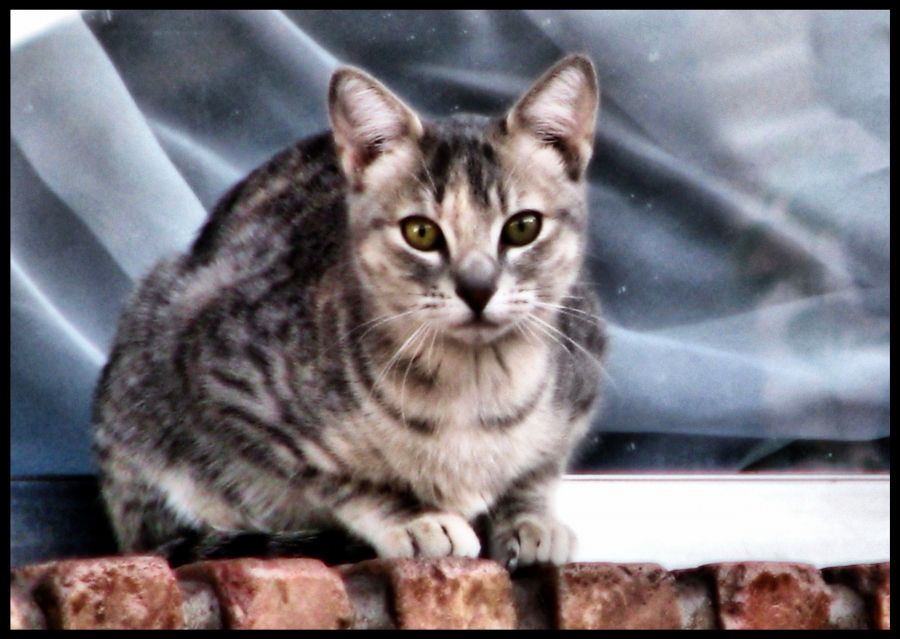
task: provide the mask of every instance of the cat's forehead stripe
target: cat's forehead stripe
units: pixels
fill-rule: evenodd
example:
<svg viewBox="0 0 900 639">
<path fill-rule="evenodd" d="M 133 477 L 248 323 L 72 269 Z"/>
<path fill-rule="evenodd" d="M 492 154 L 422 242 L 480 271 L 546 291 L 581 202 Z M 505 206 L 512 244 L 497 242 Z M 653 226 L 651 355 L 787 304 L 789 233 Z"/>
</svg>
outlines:
<svg viewBox="0 0 900 639">
<path fill-rule="evenodd" d="M 493 190 L 501 202 L 505 200 L 500 184 L 503 171 L 498 159 L 498 155 L 487 135 L 487 126 L 466 121 L 451 121 L 441 125 L 429 127 L 421 142 L 423 155 L 425 159 L 421 182 L 432 187 L 436 202 L 442 203 L 449 188 L 467 188 L 474 203 L 484 210 L 490 210 L 490 195 Z"/>
</svg>

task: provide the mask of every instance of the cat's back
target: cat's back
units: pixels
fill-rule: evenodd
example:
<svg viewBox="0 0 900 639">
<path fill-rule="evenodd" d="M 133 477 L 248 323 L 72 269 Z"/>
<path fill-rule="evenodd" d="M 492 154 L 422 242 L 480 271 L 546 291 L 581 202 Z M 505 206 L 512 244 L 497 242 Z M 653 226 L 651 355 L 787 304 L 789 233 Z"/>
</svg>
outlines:
<svg viewBox="0 0 900 639">
<path fill-rule="evenodd" d="M 95 423 L 110 422 L 115 414 L 134 407 L 152 407 L 154 398 L 175 392 L 180 354 L 187 335 L 211 318 L 239 322 L 239 309 L 273 300 L 289 289 L 295 302 L 303 299 L 302 292 L 317 283 L 339 259 L 346 227 L 344 179 L 337 167 L 331 135 L 324 133 L 305 139 L 278 153 L 229 190 L 216 205 L 188 252 L 163 259 L 137 284 L 122 313 L 110 357 L 102 372 L 95 399 Z"/>
<path fill-rule="evenodd" d="M 216 205 L 191 248 L 186 265 L 191 272 L 217 261 L 228 260 L 250 266 L 264 256 L 278 256 L 287 249 L 293 249 L 292 257 L 296 259 L 324 244 L 332 248 L 345 226 L 345 179 L 338 168 L 332 136 L 327 131 L 300 141 L 276 154 L 228 191 Z"/>
<path fill-rule="evenodd" d="M 142 324 L 149 331 L 159 322 L 181 323 L 189 321 L 205 308 L 247 282 L 286 275 L 289 270 L 298 288 L 321 276 L 337 258 L 345 227 L 344 180 L 337 167 L 331 134 L 323 133 L 299 142 L 279 152 L 230 189 L 216 204 L 187 254 L 161 260 L 140 283 L 125 310 L 120 331 Z"/>
</svg>

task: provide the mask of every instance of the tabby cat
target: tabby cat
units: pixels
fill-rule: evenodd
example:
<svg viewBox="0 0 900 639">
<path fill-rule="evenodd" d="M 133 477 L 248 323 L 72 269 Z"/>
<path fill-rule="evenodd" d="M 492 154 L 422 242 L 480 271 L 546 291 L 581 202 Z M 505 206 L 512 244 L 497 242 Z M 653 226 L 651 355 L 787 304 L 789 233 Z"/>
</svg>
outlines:
<svg viewBox="0 0 900 639">
<path fill-rule="evenodd" d="M 332 76 L 328 98 L 331 131 L 306 139 L 276 155 L 228 192 L 215 208 L 189 252 L 161 261 L 138 287 L 121 318 L 115 343 L 97 389 L 94 416 L 103 495 L 122 551 L 161 551 L 174 563 L 231 555 L 307 554 L 337 563 L 369 556 L 486 556 L 514 565 L 568 561 L 576 544 L 572 532 L 552 515 L 550 493 L 588 424 L 598 391 L 605 338 L 597 300 L 583 277 L 587 219 L 584 173 L 591 154 L 600 91 L 589 59 L 575 54 L 552 66 L 503 118 L 464 116 L 426 123 L 378 81 L 356 68 L 341 68 Z"/>
</svg>

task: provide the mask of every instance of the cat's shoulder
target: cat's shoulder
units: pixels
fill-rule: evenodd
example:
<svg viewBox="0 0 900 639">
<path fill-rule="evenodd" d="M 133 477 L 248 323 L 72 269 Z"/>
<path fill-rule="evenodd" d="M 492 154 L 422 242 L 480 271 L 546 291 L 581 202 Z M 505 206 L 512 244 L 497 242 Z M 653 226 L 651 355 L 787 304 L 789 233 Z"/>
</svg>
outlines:
<svg viewBox="0 0 900 639">
<path fill-rule="evenodd" d="M 344 179 L 338 168 L 333 138 L 330 132 L 325 131 L 300 140 L 276 153 L 231 187 L 217 202 L 188 252 L 188 266 L 192 268 L 208 263 L 219 253 L 228 239 L 240 236 L 242 230 L 276 224 L 285 215 L 302 214 L 342 200 L 344 191 Z"/>
</svg>

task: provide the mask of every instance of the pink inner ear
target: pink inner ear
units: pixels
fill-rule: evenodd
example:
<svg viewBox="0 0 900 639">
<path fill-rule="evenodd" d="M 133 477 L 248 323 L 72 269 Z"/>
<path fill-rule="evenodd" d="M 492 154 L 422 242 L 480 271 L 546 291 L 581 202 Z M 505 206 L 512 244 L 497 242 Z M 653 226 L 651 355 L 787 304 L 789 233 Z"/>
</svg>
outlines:
<svg viewBox="0 0 900 639">
<path fill-rule="evenodd" d="M 407 129 L 406 120 L 408 116 L 401 107 L 374 87 L 357 78 L 351 78 L 346 82 L 342 98 L 344 111 L 346 115 L 346 135 L 353 143 L 369 147 L 374 147 L 401 136 Z"/>
<path fill-rule="evenodd" d="M 577 68 L 571 67 L 562 70 L 534 95 L 523 104 L 523 121 L 543 140 L 574 140 L 589 134 L 593 127 L 593 120 L 595 116 L 595 101 L 591 87 L 583 72 Z"/>
</svg>

